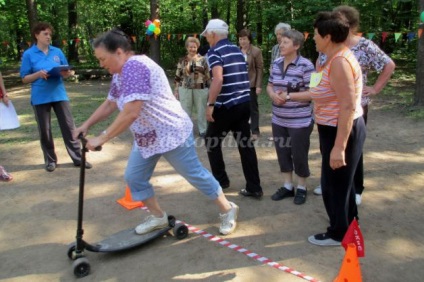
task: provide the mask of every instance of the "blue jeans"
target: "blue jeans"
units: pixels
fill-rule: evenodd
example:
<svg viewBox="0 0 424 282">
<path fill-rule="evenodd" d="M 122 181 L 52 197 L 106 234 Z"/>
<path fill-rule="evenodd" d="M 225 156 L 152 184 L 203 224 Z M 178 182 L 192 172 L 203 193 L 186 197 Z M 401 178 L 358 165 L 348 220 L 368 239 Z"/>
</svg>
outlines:
<svg viewBox="0 0 424 282">
<path fill-rule="evenodd" d="M 125 180 L 130 188 L 133 200 L 140 201 L 151 198 L 155 195 L 152 184 L 149 182 L 155 167 L 161 156 L 163 156 L 179 174 L 185 178 L 190 184 L 199 190 L 209 198 L 214 201 L 223 192 L 217 180 L 213 176 L 202 164 L 199 160 L 195 148 L 193 135 L 191 134 L 183 144 L 176 148 L 170 151 L 152 156 L 148 158 L 143 158 L 139 150 L 135 146 L 131 151 L 125 173 Z"/>
</svg>

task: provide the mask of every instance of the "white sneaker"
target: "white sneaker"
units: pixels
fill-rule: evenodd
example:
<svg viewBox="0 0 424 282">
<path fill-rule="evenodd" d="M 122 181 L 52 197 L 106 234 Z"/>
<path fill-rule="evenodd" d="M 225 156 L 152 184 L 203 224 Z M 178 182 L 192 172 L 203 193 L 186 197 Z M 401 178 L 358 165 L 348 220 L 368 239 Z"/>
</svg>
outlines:
<svg viewBox="0 0 424 282">
<path fill-rule="evenodd" d="M 361 205 L 362 199 L 362 198 L 361 194 L 355 194 L 355 198 L 356 204 L 357 206 Z"/>
<path fill-rule="evenodd" d="M 231 210 L 226 213 L 222 214 L 220 212 L 219 216 L 221 220 L 221 224 L 219 230 L 220 234 L 225 235 L 227 235 L 231 233 L 235 230 L 237 223 L 238 222 L 236 222 L 239 210 L 239 207 L 235 204 L 233 202 L 229 202 L 231 206 Z"/>
<path fill-rule="evenodd" d="M 162 218 L 155 217 L 154 215 L 150 215 L 145 218 L 142 223 L 138 225 L 135 229 L 135 232 L 140 235 L 145 234 L 157 229 L 161 229 L 167 227 L 169 223 L 168 222 L 168 217 L 166 213 L 164 211 L 164 214 Z"/>
<path fill-rule="evenodd" d="M 317 195 L 322 195 L 322 190 L 321 185 L 318 185 L 313 191 L 314 194 Z"/>
</svg>

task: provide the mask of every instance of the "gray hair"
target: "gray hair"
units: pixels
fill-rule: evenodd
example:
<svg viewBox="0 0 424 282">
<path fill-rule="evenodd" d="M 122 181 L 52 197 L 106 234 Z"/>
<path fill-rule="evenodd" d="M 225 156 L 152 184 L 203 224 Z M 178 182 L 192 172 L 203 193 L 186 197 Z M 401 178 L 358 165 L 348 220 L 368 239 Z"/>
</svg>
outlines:
<svg viewBox="0 0 424 282">
<path fill-rule="evenodd" d="M 304 35 L 300 32 L 296 30 L 292 29 L 291 30 L 287 30 L 283 32 L 282 36 L 283 38 L 285 37 L 291 40 L 292 40 L 294 46 L 299 46 L 299 50 L 298 48 L 297 53 L 298 55 L 300 52 L 300 50 L 303 46 L 305 39 L 304 40 Z"/>
<path fill-rule="evenodd" d="M 286 23 L 281 23 L 281 22 L 276 25 L 274 33 L 276 34 L 279 30 L 283 30 L 283 32 L 291 29 L 291 26 L 290 25 Z"/>
</svg>

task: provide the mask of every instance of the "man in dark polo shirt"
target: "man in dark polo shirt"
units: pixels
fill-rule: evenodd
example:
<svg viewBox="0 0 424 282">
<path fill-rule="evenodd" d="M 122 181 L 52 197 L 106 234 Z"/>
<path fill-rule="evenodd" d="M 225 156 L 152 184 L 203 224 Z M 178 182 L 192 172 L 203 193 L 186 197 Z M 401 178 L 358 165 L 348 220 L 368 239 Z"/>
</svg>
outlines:
<svg viewBox="0 0 424 282">
<path fill-rule="evenodd" d="M 245 59 L 239 48 L 228 40 L 228 25 L 223 21 L 219 19 L 211 19 L 201 35 L 205 37 L 209 44 L 210 48 L 207 54 L 207 59 L 211 72 L 212 81 L 209 90 L 209 94 L 206 112 L 206 117 L 209 123 L 205 138 L 208 152 L 208 156 L 213 175 L 219 182 L 224 189 L 230 187 L 230 181 L 225 169 L 225 165 L 222 152 L 222 142 L 229 131 L 232 131 L 237 144 L 241 160 L 243 171 L 246 181 L 246 187 L 240 190 L 240 194 L 244 196 L 260 199 L 263 193 L 260 183 L 257 158 L 255 149 L 250 137 L 250 127 L 249 123 L 250 113 L 250 87 L 247 69 Z"/>
</svg>

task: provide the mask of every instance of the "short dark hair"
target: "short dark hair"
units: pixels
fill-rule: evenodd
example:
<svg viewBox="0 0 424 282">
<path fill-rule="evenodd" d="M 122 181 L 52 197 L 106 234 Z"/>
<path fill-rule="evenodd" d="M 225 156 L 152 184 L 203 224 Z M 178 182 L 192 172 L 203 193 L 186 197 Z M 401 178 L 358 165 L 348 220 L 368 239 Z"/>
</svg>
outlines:
<svg viewBox="0 0 424 282">
<path fill-rule="evenodd" d="M 335 43 L 341 43 L 345 41 L 349 33 L 349 24 L 347 18 L 341 13 L 336 11 L 334 12 L 319 12 L 316 19 L 314 23 L 314 28 L 318 30 L 319 35 L 323 37 L 327 35 L 331 35 L 331 41 Z"/>
<path fill-rule="evenodd" d="M 35 42 L 37 42 L 35 35 L 37 35 L 42 31 L 49 29 L 50 29 L 53 34 L 54 30 L 52 26 L 52 25 L 46 22 L 39 22 L 35 24 L 31 31 L 32 36 Z"/>
<path fill-rule="evenodd" d="M 238 38 L 243 37 L 247 37 L 250 43 L 254 42 L 253 41 L 252 35 L 249 29 L 245 28 L 241 30 L 240 31 L 238 34 Z"/>
<path fill-rule="evenodd" d="M 120 48 L 124 51 L 132 51 L 131 40 L 123 31 L 117 28 L 112 29 L 112 30 L 105 32 L 99 36 L 95 39 L 94 38 L 93 44 L 92 44 L 94 48 L 97 48 L 101 46 L 105 48 L 108 52 L 113 53 L 119 48 Z"/>
<path fill-rule="evenodd" d="M 334 12 L 339 12 L 343 14 L 347 19 L 349 23 L 350 29 L 354 30 L 356 32 L 359 27 L 360 20 L 360 16 L 358 11 L 356 8 L 349 6 L 345 5 L 341 5 L 333 9 Z"/>
</svg>

